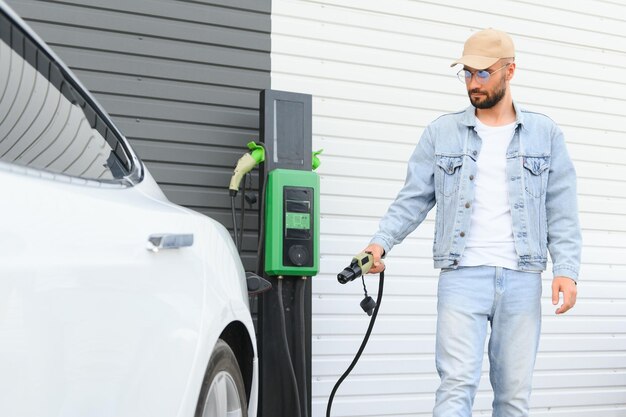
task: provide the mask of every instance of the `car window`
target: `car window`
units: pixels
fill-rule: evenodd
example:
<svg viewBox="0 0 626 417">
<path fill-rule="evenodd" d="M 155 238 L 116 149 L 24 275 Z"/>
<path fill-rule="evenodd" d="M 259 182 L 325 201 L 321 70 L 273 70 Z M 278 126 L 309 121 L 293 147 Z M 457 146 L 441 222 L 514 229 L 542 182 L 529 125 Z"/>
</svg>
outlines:
<svg viewBox="0 0 626 417">
<path fill-rule="evenodd" d="M 107 182 L 119 180 L 129 176 L 133 168 L 133 160 L 129 150 L 92 104 L 89 98 L 80 94 L 76 85 L 54 61 L 17 26 L 4 16 L 0 17 L 0 161 L 68 176 Z"/>
</svg>

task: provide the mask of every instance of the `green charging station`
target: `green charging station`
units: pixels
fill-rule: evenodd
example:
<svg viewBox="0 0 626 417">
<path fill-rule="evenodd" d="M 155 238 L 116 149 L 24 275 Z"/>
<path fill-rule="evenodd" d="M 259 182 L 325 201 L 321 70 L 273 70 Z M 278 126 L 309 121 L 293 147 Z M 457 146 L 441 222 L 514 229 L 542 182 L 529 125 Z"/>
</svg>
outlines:
<svg viewBox="0 0 626 417">
<path fill-rule="evenodd" d="M 260 248 L 259 269 L 272 288 L 258 296 L 257 337 L 259 357 L 259 417 L 311 417 L 311 340 L 312 286 L 319 269 L 320 247 L 320 178 L 314 171 L 319 164 L 318 152 L 312 152 L 312 95 L 273 90 L 263 90 L 260 97 L 260 140 L 264 148 L 264 162 L 259 167 L 259 188 L 262 192 L 259 214 Z"/>
<path fill-rule="evenodd" d="M 284 169 L 276 169 L 268 173 L 267 189 L 265 254 L 265 271 L 268 275 L 281 276 L 317 276 L 319 265 L 319 176 L 311 171 Z"/>
</svg>

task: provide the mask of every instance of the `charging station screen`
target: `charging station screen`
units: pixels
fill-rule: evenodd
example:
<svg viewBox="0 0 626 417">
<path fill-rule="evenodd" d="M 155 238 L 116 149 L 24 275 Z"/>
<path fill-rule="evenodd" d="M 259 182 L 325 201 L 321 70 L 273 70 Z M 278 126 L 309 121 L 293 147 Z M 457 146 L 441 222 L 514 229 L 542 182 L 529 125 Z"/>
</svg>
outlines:
<svg viewBox="0 0 626 417">
<path fill-rule="evenodd" d="M 310 228 L 310 213 L 300 213 L 286 212 L 286 228 L 292 229 L 309 230 Z"/>
<path fill-rule="evenodd" d="M 311 196 L 311 190 L 304 188 L 289 187 L 284 191 L 292 198 L 285 200 L 284 230 L 286 238 L 301 240 L 301 239 L 308 240 L 311 238 L 312 221 L 311 214 L 311 201 L 309 200 Z"/>
</svg>

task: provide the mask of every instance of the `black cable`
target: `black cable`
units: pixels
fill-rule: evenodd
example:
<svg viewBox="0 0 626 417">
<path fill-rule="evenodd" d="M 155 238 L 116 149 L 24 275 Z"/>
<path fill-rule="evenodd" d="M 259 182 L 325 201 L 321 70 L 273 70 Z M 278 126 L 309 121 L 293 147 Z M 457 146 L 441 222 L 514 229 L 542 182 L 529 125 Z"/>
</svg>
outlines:
<svg viewBox="0 0 626 417">
<path fill-rule="evenodd" d="M 291 357 L 287 338 L 285 317 L 282 286 L 283 278 L 279 276 L 278 281 L 278 297 L 280 314 L 280 318 L 282 330 L 282 337 L 286 355 L 286 358 L 289 365 L 290 375 L 291 377 L 295 395 L 294 397 L 296 401 L 297 417 L 301 417 L 301 406 L 300 401 L 297 381 L 293 364 Z"/>
<path fill-rule="evenodd" d="M 267 173 L 259 168 L 259 188 L 263 187 L 259 191 L 259 214 L 260 218 L 259 231 L 259 236 L 257 250 L 257 255 L 256 274 L 262 276 L 263 274 L 262 268 L 264 264 L 261 257 L 264 256 L 264 239 L 265 235 L 264 231 L 265 227 L 265 220 L 264 216 L 265 210 L 265 200 L 267 184 Z M 257 144 L 262 147 L 267 157 L 267 149 L 264 143 Z"/>
<path fill-rule="evenodd" d="M 307 417 L 308 413 L 307 400 L 308 396 L 307 387 L 307 366 L 306 343 L 306 332 L 305 309 L 305 289 L 307 282 L 307 278 L 305 277 L 300 278 L 299 287 L 300 319 L 300 328 L 299 326 L 301 349 L 301 373 L 302 377 L 301 379 L 302 385 L 300 386 L 302 395 L 301 403 L 303 406 L 303 411 L 302 413 L 303 417 Z"/>
<path fill-rule="evenodd" d="M 361 275 L 363 288 L 364 292 L 364 296 L 367 297 L 368 297 L 368 293 L 366 287 L 364 276 L 365 275 Z"/>
<path fill-rule="evenodd" d="M 337 382 L 331 392 L 327 406 L 326 417 L 330 417 L 331 409 L 335 394 L 341 384 L 344 380 L 351 372 L 354 367 L 357 363 L 367 343 L 373 328 L 382 300 L 384 277 L 384 271 L 381 271 L 379 277 L 379 285 L 376 306 L 370 320 L 368 328 L 360 347 L 351 364 Z"/>
<path fill-rule="evenodd" d="M 238 243 L 238 239 L 237 226 L 235 208 L 235 195 L 231 195 L 231 208 L 233 224 L 233 232 L 234 232 L 233 236 L 236 247 L 239 252 L 240 249 Z"/>
<path fill-rule="evenodd" d="M 257 251 L 257 257 L 256 274 L 262 276 L 264 275 L 262 269 L 263 263 L 262 258 L 265 254 L 264 250 L 265 226 L 265 220 L 264 216 L 265 212 L 265 206 L 266 188 L 265 183 L 260 193 L 259 210 L 260 214 L 259 237 Z"/>
<path fill-rule="evenodd" d="M 250 174 L 248 173 L 244 175 L 243 182 L 243 187 L 241 197 L 241 223 L 240 221 L 241 227 L 239 233 L 239 247 L 241 251 L 243 247 L 243 240 L 245 225 L 245 195 L 247 186 L 246 183 L 246 179 L 248 179 Z"/>
</svg>

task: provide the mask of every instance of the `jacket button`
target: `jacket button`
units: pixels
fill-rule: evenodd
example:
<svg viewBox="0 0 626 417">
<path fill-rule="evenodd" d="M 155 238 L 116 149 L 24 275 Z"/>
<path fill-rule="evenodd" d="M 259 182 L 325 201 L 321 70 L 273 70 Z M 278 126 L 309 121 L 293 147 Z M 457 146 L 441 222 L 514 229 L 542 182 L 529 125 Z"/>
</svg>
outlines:
<svg viewBox="0 0 626 417">
<path fill-rule="evenodd" d="M 472 153 L 474 157 L 475 156 L 477 155 L 477 151 L 474 150 Z"/>
<path fill-rule="evenodd" d="M 465 208 L 470 208 L 470 206 L 471 206 L 469 202 L 468 201 L 465 205 Z"/>
<path fill-rule="evenodd" d="M 464 232 L 460 232 L 460 237 L 464 237 L 465 235 L 465 233 Z"/>
<path fill-rule="evenodd" d="M 470 175 L 469 178 L 469 180 L 473 180 L 474 179 L 474 175 Z"/>
</svg>

